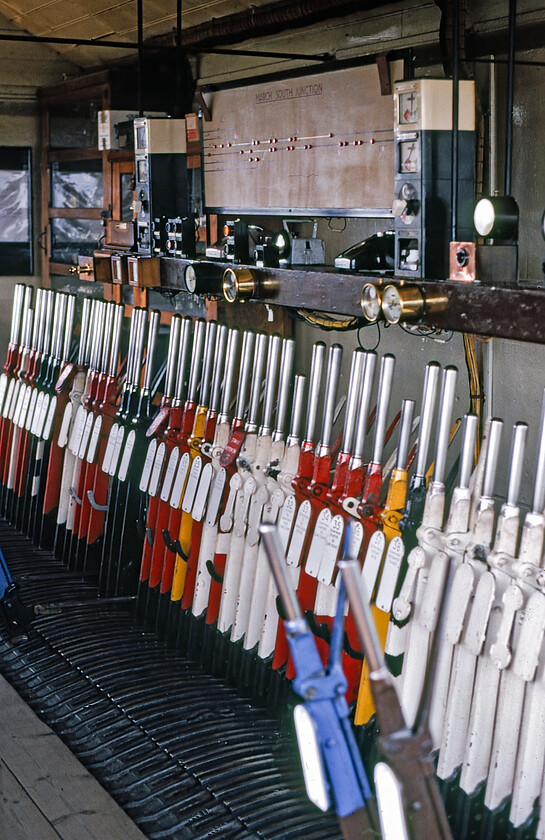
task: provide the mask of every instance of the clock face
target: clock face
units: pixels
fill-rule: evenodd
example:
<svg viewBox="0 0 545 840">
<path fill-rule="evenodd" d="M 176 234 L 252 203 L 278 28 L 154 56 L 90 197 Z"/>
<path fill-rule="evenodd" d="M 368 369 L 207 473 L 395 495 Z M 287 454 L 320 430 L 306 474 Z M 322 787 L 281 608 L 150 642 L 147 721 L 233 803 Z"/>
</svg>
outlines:
<svg viewBox="0 0 545 840">
<path fill-rule="evenodd" d="M 411 140 L 409 141 L 403 141 L 399 143 L 399 156 L 398 171 L 401 173 L 417 173 L 420 169 L 420 163 L 419 144 L 418 140 Z"/>
<path fill-rule="evenodd" d="M 379 317 L 381 309 L 381 300 L 375 285 L 370 283 L 365 285 L 362 293 L 361 304 L 365 318 L 370 322 L 376 322 Z"/>
<path fill-rule="evenodd" d="M 419 107 L 418 94 L 414 91 L 399 93 L 399 124 L 404 125 L 409 125 L 416 124 L 419 119 Z"/>
<path fill-rule="evenodd" d="M 194 294 L 196 287 L 196 274 L 195 269 L 192 265 L 188 265 L 185 270 L 184 279 L 187 291 Z"/>
<path fill-rule="evenodd" d="M 225 299 L 231 303 L 236 301 L 238 293 L 238 286 L 236 274 L 232 269 L 226 269 L 223 276 L 223 291 Z"/>
<path fill-rule="evenodd" d="M 384 291 L 382 301 L 382 310 L 387 321 L 392 324 L 398 324 L 401 318 L 403 305 L 401 297 L 396 287 L 392 286 L 387 286 Z"/>
</svg>

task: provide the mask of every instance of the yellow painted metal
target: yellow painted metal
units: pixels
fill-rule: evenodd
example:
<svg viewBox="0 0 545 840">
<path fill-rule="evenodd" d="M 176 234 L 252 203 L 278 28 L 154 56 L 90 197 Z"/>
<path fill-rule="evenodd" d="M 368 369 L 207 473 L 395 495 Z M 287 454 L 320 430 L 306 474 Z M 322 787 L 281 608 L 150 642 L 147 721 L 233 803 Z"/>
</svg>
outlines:
<svg viewBox="0 0 545 840">
<path fill-rule="evenodd" d="M 187 560 L 189 553 L 193 520 L 190 513 L 182 513 L 182 517 L 178 539 L 181 547 L 183 556 L 178 555 L 176 559 L 171 592 L 171 601 L 179 601 L 182 597 L 184 591 L 188 565 Z M 200 445 L 202 441 L 205 429 L 207 413 L 207 407 L 200 405 L 196 409 L 192 432 L 188 440 L 190 460 L 188 475 L 193 461 L 200 452 Z"/>
<path fill-rule="evenodd" d="M 384 509 L 381 515 L 382 527 L 386 540 L 386 548 L 393 537 L 401 535 L 399 524 L 402 517 L 406 499 L 407 489 L 407 470 L 395 469 L 392 473 Z M 369 680 L 369 669 L 366 661 L 364 659 L 361 675 L 355 714 L 355 725 L 361 725 L 366 724 L 375 712 Z M 390 617 L 390 613 L 384 612 L 373 604 L 372 611 L 381 645 L 384 650 Z"/>
</svg>

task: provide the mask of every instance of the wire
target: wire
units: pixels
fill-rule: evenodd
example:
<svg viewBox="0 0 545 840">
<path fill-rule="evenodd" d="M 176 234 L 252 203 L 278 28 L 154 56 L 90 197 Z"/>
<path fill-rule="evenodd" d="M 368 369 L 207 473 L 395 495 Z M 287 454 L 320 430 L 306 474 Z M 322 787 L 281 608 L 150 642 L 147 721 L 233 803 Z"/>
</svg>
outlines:
<svg viewBox="0 0 545 840">
<path fill-rule="evenodd" d="M 299 309 L 294 310 L 300 318 L 311 325 L 324 330 L 333 331 L 348 331 L 361 328 L 363 319 L 354 317 L 349 318 L 342 320 L 321 313 L 316 311 L 306 311 Z"/>
<path fill-rule="evenodd" d="M 471 334 L 464 334 L 463 338 L 466 364 L 468 372 L 470 399 L 470 411 L 477 415 L 480 429 L 482 421 L 482 406 L 484 398 L 481 379 L 478 366 L 475 345 L 475 336 Z M 480 435 L 477 436 L 475 447 L 475 457 L 478 458 L 480 446 Z"/>
<path fill-rule="evenodd" d="M 379 346 L 381 341 L 380 322 L 376 321 L 375 325 L 377 328 L 377 340 L 375 345 L 371 348 L 365 348 L 361 340 L 360 333 L 363 328 L 372 326 L 372 324 L 365 324 L 359 327 L 357 334 L 357 338 L 360 349 L 368 351 L 372 351 L 376 350 Z"/>
<path fill-rule="evenodd" d="M 410 326 L 402 324 L 398 324 L 404 332 L 410 335 L 429 338 L 442 343 L 446 343 L 452 340 L 453 336 L 453 331 L 445 331 L 438 328 L 421 325 L 414 325 Z"/>
</svg>

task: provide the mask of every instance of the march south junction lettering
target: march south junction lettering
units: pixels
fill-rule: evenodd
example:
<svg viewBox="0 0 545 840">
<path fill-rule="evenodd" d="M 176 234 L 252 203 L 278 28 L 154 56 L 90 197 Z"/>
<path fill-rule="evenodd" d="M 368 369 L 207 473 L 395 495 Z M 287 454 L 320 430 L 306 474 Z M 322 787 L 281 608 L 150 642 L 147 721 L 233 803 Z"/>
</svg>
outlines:
<svg viewBox="0 0 545 840">
<path fill-rule="evenodd" d="M 311 83 L 304 85 L 299 84 L 286 87 L 266 90 L 255 94 L 255 105 L 291 99 L 295 99 L 312 96 L 321 96 L 323 91 L 322 83 Z"/>
</svg>

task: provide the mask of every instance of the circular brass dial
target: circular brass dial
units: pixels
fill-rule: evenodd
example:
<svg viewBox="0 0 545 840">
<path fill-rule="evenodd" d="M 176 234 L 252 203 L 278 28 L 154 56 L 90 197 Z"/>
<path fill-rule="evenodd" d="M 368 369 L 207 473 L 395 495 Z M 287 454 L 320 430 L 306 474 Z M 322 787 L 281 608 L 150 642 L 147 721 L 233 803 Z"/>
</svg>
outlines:
<svg viewBox="0 0 545 840">
<path fill-rule="evenodd" d="M 385 318 L 390 324 L 396 324 L 402 321 L 418 319 L 423 314 L 424 306 L 424 299 L 419 289 L 413 286 L 405 286 L 397 287 L 393 285 L 389 285 L 384 288 L 382 299 L 382 311 Z"/>
<path fill-rule="evenodd" d="M 248 300 L 256 296 L 257 284 L 254 274 L 248 269 L 243 268 L 239 269 L 233 268 L 228 268 L 224 270 L 223 279 L 223 293 L 226 301 L 231 303 Z"/>
<path fill-rule="evenodd" d="M 364 316 L 368 322 L 375 323 L 379 318 L 381 314 L 381 299 L 377 286 L 371 283 L 367 283 L 363 289 L 361 299 L 361 306 Z"/>
</svg>

